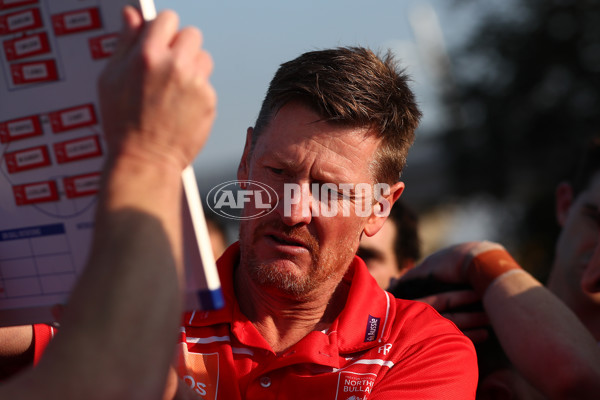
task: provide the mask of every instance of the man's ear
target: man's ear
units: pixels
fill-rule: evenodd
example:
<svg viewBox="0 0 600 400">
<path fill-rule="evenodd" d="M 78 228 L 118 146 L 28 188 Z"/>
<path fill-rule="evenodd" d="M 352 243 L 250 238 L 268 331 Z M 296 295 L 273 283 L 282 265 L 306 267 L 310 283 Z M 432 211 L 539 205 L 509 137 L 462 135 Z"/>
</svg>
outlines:
<svg viewBox="0 0 600 400">
<path fill-rule="evenodd" d="M 559 224 L 562 228 L 567 220 L 569 210 L 573 202 L 573 188 L 569 183 L 565 182 L 561 182 L 557 187 L 555 194 L 556 203 L 555 206 L 556 217 Z"/>
<path fill-rule="evenodd" d="M 253 127 L 248 127 L 247 131 L 245 144 L 242 156 L 238 167 L 237 176 L 237 180 L 248 180 L 249 174 L 249 165 L 252 142 Z"/>
<path fill-rule="evenodd" d="M 391 208 L 401 195 L 405 187 L 404 182 L 398 182 L 391 186 L 390 186 L 388 191 L 384 191 L 378 195 L 378 189 L 376 184 L 376 203 L 374 204 L 372 212 L 368 219 L 363 231 L 369 237 L 374 235 L 380 230 L 388 216 Z"/>
</svg>

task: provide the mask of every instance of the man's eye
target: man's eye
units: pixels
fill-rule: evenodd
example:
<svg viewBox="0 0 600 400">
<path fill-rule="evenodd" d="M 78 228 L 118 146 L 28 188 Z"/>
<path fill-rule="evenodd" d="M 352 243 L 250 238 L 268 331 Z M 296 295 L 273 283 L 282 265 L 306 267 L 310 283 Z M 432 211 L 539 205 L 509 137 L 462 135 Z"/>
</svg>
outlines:
<svg viewBox="0 0 600 400">
<path fill-rule="evenodd" d="M 323 202 L 329 202 L 341 199 L 342 197 L 342 193 L 337 191 L 335 187 L 335 185 L 329 184 L 324 184 L 320 186 L 319 191 L 319 196 Z"/>
<path fill-rule="evenodd" d="M 338 192 L 337 191 L 339 200 L 340 199 L 347 200 L 351 200 L 352 198 L 351 194 L 349 192 L 339 191 Z"/>
<path fill-rule="evenodd" d="M 272 173 L 276 175 L 280 175 L 283 174 L 283 169 L 279 168 L 271 167 L 267 167 L 268 170 Z"/>
</svg>

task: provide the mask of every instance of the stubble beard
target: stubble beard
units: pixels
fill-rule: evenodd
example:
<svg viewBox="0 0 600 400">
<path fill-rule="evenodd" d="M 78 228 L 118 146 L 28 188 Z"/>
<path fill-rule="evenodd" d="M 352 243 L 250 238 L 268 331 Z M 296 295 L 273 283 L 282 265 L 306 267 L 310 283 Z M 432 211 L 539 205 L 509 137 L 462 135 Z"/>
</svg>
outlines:
<svg viewBox="0 0 600 400">
<path fill-rule="evenodd" d="M 321 286 L 322 283 L 334 279 L 340 280 L 353 257 L 352 249 L 344 243 L 334 247 L 340 251 L 335 254 L 331 252 L 322 253 L 317 239 L 304 229 L 299 227 L 290 227 L 278 221 L 265 221 L 257 226 L 254 232 L 248 232 L 243 223 L 240 230 L 240 267 L 246 269 L 252 281 L 262 287 L 276 289 L 284 295 L 295 298 L 302 298 Z M 301 241 L 307 245 L 311 260 L 305 273 L 296 273 L 286 268 L 282 268 L 275 262 L 262 262 L 254 250 L 254 244 L 261 237 L 262 233 L 267 227 L 276 229 L 287 236 Z"/>
</svg>

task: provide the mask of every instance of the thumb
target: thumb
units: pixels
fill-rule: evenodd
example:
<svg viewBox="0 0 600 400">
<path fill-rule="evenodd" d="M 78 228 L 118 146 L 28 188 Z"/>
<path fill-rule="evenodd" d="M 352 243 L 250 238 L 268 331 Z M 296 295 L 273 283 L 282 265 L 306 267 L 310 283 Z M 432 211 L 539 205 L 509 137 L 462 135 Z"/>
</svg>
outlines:
<svg viewBox="0 0 600 400">
<path fill-rule="evenodd" d="M 125 6 L 122 11 L 122 19 L 123 25 L 119 36 L 119 40 L 112 58 L 119 59 L 124 54 L 128 52 L 135 43 L 143 25 L 143 20 L 142 16 L 138 10 L 131 6 Z"/>
</svg>

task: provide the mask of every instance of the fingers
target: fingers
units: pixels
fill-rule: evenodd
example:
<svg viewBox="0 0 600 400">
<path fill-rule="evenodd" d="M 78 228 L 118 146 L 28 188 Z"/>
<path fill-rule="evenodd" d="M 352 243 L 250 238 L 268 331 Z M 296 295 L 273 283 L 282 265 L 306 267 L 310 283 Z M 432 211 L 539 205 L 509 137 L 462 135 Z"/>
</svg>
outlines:
<svg viewBox="0 0 600 400">
<path fill-rule="evenodd" d="M 467 271 L 467 267 L 473 258 L 480 254 L 484 253 L 491 250 L 504 249 L 501 245 L 491 242 L 483 241 L 481 242 L 467 242 L 451 246 L 438 251 L 425 259 L 421 264 L 414 268 L 406 274 L 406 278 L 430 278 L 449 283 L 469 283 Z"/>
<path fill-rule="evenodd" d="M 176 14 L 170 11 L 164 11 L 150 24 L 147 30 L 143 35 L 142 41 L 146 60 L 151 62 L 164 62 L 166 56 L 179 71 L 184 79 L 190 79 L 192 83 L 204 87 L 213 69 L 212 59 L 208 53 L 201 49 L 202 37 L 201 31 L 194 27 L 188 27 L 178 30 L 178 18 Z"/>
<path fill-rule="evenodd" d="M 131 6 L 124 6 L 122 13 L 123 26 L 120 33 L 118 44 L 112 57 L 118 59 L 130 51 L 130 49 L 135 45 L 139 33 L 143 25 L 143 20 L 141 15 L 138 10 Z"/>
<path fill-rule="evenodd" d="M 201 87 L 205 85 L 212 70 L 212 59 L 208 53 L 201 49 L 202 37 L 201 33 L 198 29 L 191 27 L 186 27 L 177 33 L 170 44 L 171 48 L 172 60 L 176 60 L 176 66 L 181 69 L 181 73 L 189 78 L 193 84 Z"/>
<path fill-rule="evenodd" d="M 152 48 L 155 46 L 159 48 L 165 48 L 170 46 L 177 33 L 179 23 L 179 19 L 176 13 L 170 10 L 165 10 L 158 14 L 158 16 L 150 23 L 148 23 L 143 35 L 142 41 L 148 48 Z"/>
<path fill-rule="evenodd" d="M 206 77 L 210 76 L 212 72 L 214 65 L 213 60 L 210 54 L 205 51 L 200 51 L 196 56 L 196 70 L 198 75 Z"/>
<path fill-rule="evenodd" d="M 419 265 L 407 273 L 410 277 L 427 277 L 449 283 L 461 283 L 466 281 L 461 273 L 461 267 L 464 260 L 464 254 L 462 251 L 458 251 L 456 246 L 453 247 L 445 248 L 429 256 Z"/>
<path fill-rule="evenodd" d="M 452 312 L 457 308 L 473 304 L 480 301 L 480 296 L 472 290 L 447 292 L 425 297 L 417 300 L 423 301 L 431 305 L 444 317 L 451 321 L 468 337 L 476 344 L 485 340 L 489 337 L 488 327 L 490 326 L 490 322 L 486 313 L 482 311 L 464 312 Z"/>
<path fill-rule="evenodd" d="M 197 29 L 193 27 L 185 27 L 178 32 L 173 38 L 169 44 L 173 52 L 176 56 L 183 57 L 187 55 L 192 55 L 195 53 L 188 51 L 191 49 L 195 50 L 199 50 L 202 44 L 202 36 L 201 32 Z"/>
<path fill-rule="evenodd" d="M 202 36 L 197 28 L 178 29 L 178 17 L 173 11 L 163 11 L 154 20 L 144 23 L 141 29 L 140 14 L 129 8 L 124 13 L 125 23 L 124 40 L 120 47 L 121 55 L 111 60 L 104 71 L 99 82 L 99 90 L 105 131 L 111 152 L 115 154 L 123 154 L 125 149 L 139 158 L 177 168 L 185 168 L 195 157 L 206 141 L 215 116 L 216 94 L 209 80 L 213 65 L 211 56 L 201 48 Z M 126 27 L 139 29 L 134 33 Z"/>
<path fill-rule="evenodd" d="M 463 306 L 475 303 L 480 301 L 480 296 L 475 292 L 471 290 L 462 290 L 460 291 L 444 292 L 418 299 L 420 301 L 426 302 L 436 309 L 440 314 L 450 310 Z"/>
<path fill-rule="evenodd" d="M 140 12 L 135 8 L 131 6 L 126 6 L 123 8 L 122 15 L 124 25 L 123 30 L 124 28 L 125 33 L 135 33 L 142 27 L 143 23 L 143 18 Z"/>
</svg>

